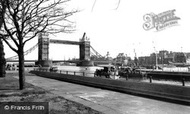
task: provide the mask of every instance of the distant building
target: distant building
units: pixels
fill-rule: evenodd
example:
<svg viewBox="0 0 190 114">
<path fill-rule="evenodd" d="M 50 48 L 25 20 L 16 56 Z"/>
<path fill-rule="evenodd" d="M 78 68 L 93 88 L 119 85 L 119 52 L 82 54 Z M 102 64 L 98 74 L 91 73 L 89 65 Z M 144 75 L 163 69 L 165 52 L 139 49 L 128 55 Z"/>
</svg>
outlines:
<svg viewBox="0 0 190 114">
<path fill-rule="evenodd" d="M 190 53 L 186 53 L 185 55 L 186 57 L 186 63 L 190 63 Z"/>
<path fill-rule="evenodd" d="M 185 53 L 179 52 L 177 53 L 175 53 L 174 56 L 174 62 L 179 63 L 186 63 L 186 58 Z"/>
<path fill-rule="evenodd" d="M 161 50 L 161 52 L 160 50 L 158 54 L 157 52 L 157 56 L 155 53 L 151 53 L 150 56 L 143 56 L 138 58 L 140 66 L 141 65 L 145 65 L 143 66 L 152 65 L 156 65 L 156 55 L 157 57 L 157 64 L 169 64 L 169 62 L 184 63 L 188 63 L 186 62 L 190 63 L 190 53 L 176 52 L 174 52 L 170 51 L 170 52 L 166 50 Z"/>
<path fill-rule="evenodd" d="M 151 64 L 150 61 L 150 56 L 143 56 L 145 57 L 141 57 L 137 58 L 139 59 L 139 64 L 142 65 L 150 65 Z"/>
<path fill-rule="evenodd" d="M 120 63 L 121 66 L 126 65 L 128 65 L 130 63 L 131 59 L 131 58 L 126 55 L 128 54 L 121 53 L 120 52 L 114 60 L 115 62 Z"/>
</svg>

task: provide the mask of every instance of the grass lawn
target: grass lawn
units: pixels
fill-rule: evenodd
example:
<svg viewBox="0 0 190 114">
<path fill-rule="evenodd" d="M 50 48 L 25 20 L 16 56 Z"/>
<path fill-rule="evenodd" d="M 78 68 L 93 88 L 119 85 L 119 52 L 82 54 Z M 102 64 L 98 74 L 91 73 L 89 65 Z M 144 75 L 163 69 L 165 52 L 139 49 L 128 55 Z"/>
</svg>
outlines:
<svg viewBox="0 0 190 114">
<path fill-rule="evenodd" d="M 17 79 L 11 76 L 19 75 L 18 74 L 18 72 L 7 72 L 6 77 L 2 78 L 1 76 L 0 81 L 0 102 L 49 102 L 49 114 L 101 114 L 101 112 L 96 111 L 90 108 L 76 102 L 70 101 L 64 98 L 51 93 L 50 92 L 39 87 L 34 86 L 28 83 L 26 83 L 26 89 L 22 90 L 19 90 L 19 88 L 18 79 Z M 31 74 L 26 74 L 29 75 L 33 75 Z"/>
</svg>

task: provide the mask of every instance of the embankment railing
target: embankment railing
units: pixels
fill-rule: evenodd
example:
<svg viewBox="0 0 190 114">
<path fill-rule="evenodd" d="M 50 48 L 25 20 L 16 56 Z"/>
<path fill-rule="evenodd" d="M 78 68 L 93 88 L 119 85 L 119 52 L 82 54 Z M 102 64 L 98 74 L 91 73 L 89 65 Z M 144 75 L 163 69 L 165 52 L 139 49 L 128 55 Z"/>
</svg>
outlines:
<svg viewBox="0 0 190 114">
<path fill-rule="evenodd" d="M 77 71 L 73 71 L 63 70 L 54 70 L 52 71 L 48 68 L 36 68 L 33 70 L 37 71 L 48 72 L 53 72 L 63 74 L 65 74 L 77 76 L 82 76 L 95 77 L 96 76 L 95 73 L 87 72 L 82 71 L 84 72 Z M 185 77 L 186 77 L 188 76 L 184 76 L 180 79 L 182 80 L 178 80 L 181 81 L 183 87 L 184 85 L 185 87 L 185 81 L 186 83 Z M 149 83 L 153 83 L 153 76 L 149 76 L 147 77 L 149 81 Z M 129 80 L 129 78 L 130 77 L 126 76 L 126 80 Z M 142 78 L 143 81 L 145 79 L 143 75 Z"/>
</svg>

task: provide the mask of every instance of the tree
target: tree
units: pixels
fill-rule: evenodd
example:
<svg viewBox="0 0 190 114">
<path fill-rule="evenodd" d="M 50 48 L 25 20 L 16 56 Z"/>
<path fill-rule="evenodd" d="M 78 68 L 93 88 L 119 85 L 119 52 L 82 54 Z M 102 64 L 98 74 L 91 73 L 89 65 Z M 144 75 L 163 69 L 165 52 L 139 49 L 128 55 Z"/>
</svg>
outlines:
<svg viewBox="0 0 190 114">
<path fill-rule="evenodd" d="M 0 37 L 0 77 L 5 77 L 5 71 L 6 61 L 4 55 L 5 55 L 4 51 L 3 42 L 2 44 L 2 40 Z"/>
<path fill-rule="evenodd" d="M 121 0 L 118 0 L 118 1 L 117 5 L 115 9 L 116 11 L 119 7 Z M 95 6 L 96 2 L 96 0 L 94 0 L 93 5 L 91 11 L 92 12 Z"/>
<path fill-rule="evenodd" d="M 5 32 L 2 34 L 0 34 L 3 38 L 2 38 L 7 45 L 15 52 L 17 53 L 19 60 L 19 86 L 21 90 L 25 88 L 25 81 L 24 60 L 24 47 L 28 41 L 32 40 L 32 39 L 37 37 L 38 34 L 42 32 L 46 32 L 50 34 L 53 34 L 63 32 L 71 32 L 73 29 L 72 22 L 70 22 L 67 18 L 71 16 L 75 13 L 79 11 L 73 10 L 67 11 L 66 7 L 65 9 L 66 3 L 71 0 L 1 0 L 2 9 L 6 9 L 5 11 L 5 15 L 2 21 L 3 21 L 3 28 Z M 13 43 L 10 42 L 12 41 Z"/>
</svg>

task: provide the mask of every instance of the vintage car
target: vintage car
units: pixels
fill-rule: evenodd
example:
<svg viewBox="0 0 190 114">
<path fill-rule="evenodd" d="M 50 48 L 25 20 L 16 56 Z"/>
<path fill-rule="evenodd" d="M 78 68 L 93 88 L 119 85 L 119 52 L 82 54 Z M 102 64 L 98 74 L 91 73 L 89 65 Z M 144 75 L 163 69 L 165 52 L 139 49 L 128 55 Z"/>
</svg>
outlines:
<svg viewBox="0 0 190 114">
<path fill-rule="evenodd" d="M 131 74 L 133 70 L 131 67 L 125 66 L 127 67 L 120 67 L 118 72 L 121 77 L 126 77 L 126 75 Z"/>
<path fill-rule="evenodd" d="M 95 76 L 99 77 L 103 77 L 115 79 L 119 78 L 118 73 L 115 66 L 113 65 L 100 65 L 97 67 L 101 67 L 104 69 L 96 69 L 95 74 Z"/>
<path fill-rule="evenodd" d="M 147 72 L 148 71 L 144 68 L 137 67 L 139 68 L 132 67 L 134 68 L 130 67 L 126 66 L 127 67 L 123 67 L 119 68 L 119 75 L 122 77 L 127 79 L 130 78 L 135 79 L 133 78 L 141 79 L 142 77 L 146 77 Z"/>
<path fill-rule="evenodd" d="M 58 71 L 58 67 L 52 66 L 54 67 L 50 67 L 49 71 L 50 69 L 50 72 L 57 72 Z"/>
</svg>

